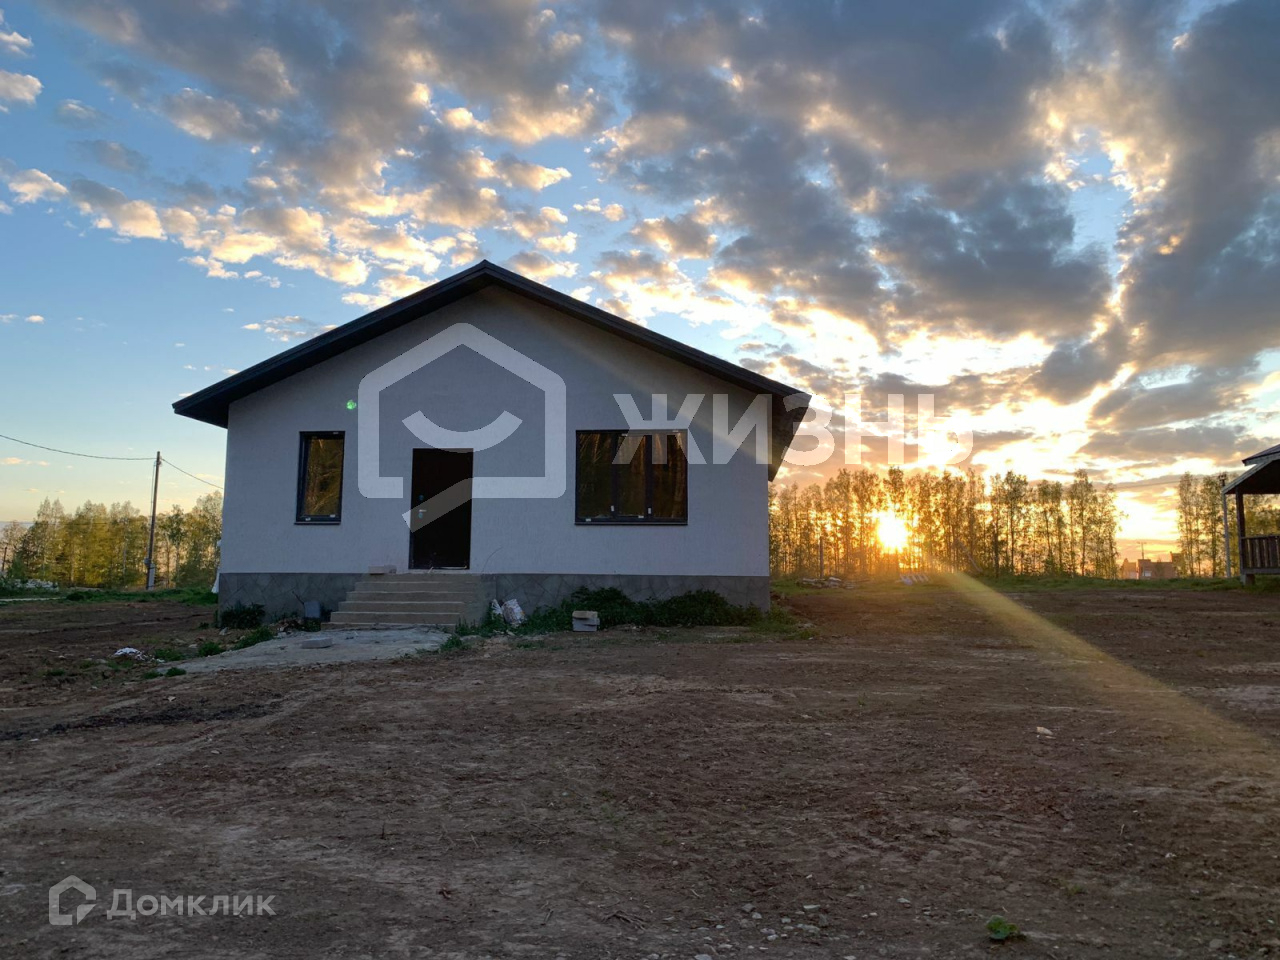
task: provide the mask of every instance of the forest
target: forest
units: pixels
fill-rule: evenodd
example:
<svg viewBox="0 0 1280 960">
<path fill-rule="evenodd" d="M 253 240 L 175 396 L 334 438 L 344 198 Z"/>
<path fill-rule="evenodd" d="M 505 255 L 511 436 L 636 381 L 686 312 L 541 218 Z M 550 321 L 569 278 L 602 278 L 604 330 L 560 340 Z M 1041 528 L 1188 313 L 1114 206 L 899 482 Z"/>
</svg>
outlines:
<svg viewBox="0 0 1280 960">
<path fill-rule="evenodd" d="M 60 585 L 120 589 L 146 585 L 145 561 L 149 534 L 149 517 L 127 502 L 108 505 L 88 501 L 69 514 L 58 500 L 45 500 L 39 507 L 34 522 L 27 526 L 12 522 L 0 530 L 0 567 L 9 581 L 49 581 Z M 213 586 L 218 566 L 218 542 L 221 536 L 222 495 L 218 492 L 201 497 L 188 511 L 176 506 L 156 518 L 156 584 L 160 586 Z"/>
<path fill-rule="evenodd" d="M 990 576 L 1009 574 L 1042 574 L 1114 577 L 1118 572 L 1116 537 L 1121 518 L 1113 488 L 1096 486 L 1085 471 L 1077 471 L 1070 482 L 1045 480 L 1034 483 L 1014 471 L 988 479 L 972 469 L 965 473 L 913 471 L 891 466 L 884 475 L 866 469 L 842 470 L 823 484 L 780 486 L 770 492 L 770 560 L 774 576 L 859 576 L 895 570 L 955 570 Z"/>
</svg>

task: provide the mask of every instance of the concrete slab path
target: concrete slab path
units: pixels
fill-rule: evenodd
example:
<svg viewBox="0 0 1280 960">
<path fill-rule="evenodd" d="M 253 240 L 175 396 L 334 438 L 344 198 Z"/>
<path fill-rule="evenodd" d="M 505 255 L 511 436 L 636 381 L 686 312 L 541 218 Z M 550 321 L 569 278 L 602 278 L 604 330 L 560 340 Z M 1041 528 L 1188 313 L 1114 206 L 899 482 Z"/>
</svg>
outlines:
<svg viewBox="0 0 1280 960">
<path fill-rule="evenodd" d="M 442 631 L 421 627 L 409 627 L 401 629 L 329 630 L 315 633 L 291 632 L 242 650 L 229 650 L 221 654 L 183 661 L 180 665 L 189 674 L 206 673 L 232 669 L 275 668 L 321 664 L 393 659 L 408 655 L 438 650 L 448 637 Z"/>
</svg>

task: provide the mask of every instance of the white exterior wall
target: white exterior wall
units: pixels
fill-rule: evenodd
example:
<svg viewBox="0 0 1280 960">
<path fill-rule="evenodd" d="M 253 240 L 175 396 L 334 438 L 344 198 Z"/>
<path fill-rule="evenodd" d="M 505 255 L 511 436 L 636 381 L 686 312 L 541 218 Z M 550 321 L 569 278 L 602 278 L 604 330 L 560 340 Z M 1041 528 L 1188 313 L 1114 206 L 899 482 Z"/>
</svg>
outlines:
<svg viewBox="0 0 1280 960">
<path fill-rule="evenodd" d="M 436 424 L 454 430 L 476 430 L 507 409 L 525 421 L 515 434 L 495 447 L 475 454 L 475 476 L 519 476 L 542 472 L 542 392 L 464 347 L 448 354 L 382 393 L 382 474 L 405 478 L 401 499 L 365 499 L 358 490 L 356 413 L 346 408 L 364 375 L 455 322 L 469 322 L 559 374 L 566 381 L 568 403 L 567 490 L 561 499 L 474 500 L 470 573 L 494 573 L 731 576 L 768 576 L 767 464 L 756 463 L 753 436 L 728 464 L 712 464 L 712 394 L 729 394 L 731 427 L 753 397 L 744 390 L 517 295 L 491 287 L 231 404 L 229 418 L 222 558 L 223 573 L 364 573 L 374 564 L 408 568 L 410 536 L 402 515 L 409 507 L 412 448 L 424 446 L 400 422 L 419 409 Z M 614 393 L 632 393 L 646 417 L 651 393 L 665 393 L 673 415 L 689 392 L 707 394 L 690 432 L 708 462 L 689 466 L 688 525 L 575 525 L 575 430 L 626 429 Z M 346 436 L 341 524 L 295 524 L 300 432 L 345 430 Z"/>
</svg>

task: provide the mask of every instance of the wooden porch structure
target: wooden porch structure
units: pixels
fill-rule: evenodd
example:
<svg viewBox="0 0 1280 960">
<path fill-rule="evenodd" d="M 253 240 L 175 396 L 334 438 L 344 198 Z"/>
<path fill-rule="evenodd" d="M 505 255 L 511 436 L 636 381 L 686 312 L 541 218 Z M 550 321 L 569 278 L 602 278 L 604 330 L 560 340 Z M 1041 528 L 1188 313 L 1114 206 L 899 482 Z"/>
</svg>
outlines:
<svg viewBox="0 0 1280 960">
<path fill-rule="evenodd" d="M 1247 535 L 1244 506 L 1245 495 L 1280 494 L 1280 443 L 1242 461 L 1249 469 L 1223 487 L 1223 518 L 1227 565 L 1227 576 L 1231 575 L 1230 565 L 1231 560 L 1228 498 L 1234 497 L 1240 564 L 1240 577 L 1245 584 L 1253 583 L 1257 574 L 1280 574 L 1280 535 Z"/>
</svg>

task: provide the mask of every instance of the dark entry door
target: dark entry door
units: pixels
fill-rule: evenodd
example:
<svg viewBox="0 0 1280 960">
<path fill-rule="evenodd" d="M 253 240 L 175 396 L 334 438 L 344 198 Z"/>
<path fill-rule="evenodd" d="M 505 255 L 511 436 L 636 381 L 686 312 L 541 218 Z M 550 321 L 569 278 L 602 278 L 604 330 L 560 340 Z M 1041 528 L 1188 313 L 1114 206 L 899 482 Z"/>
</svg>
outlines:
<svg viewBox="0 0 1280 960">
<path fill-rule="evenodd" d="M 471 541 L 471 486 L 473 474 L 473 450 L 414 449 L 412 463 L 410 568 L 469 568 Z"/>
</svg>

